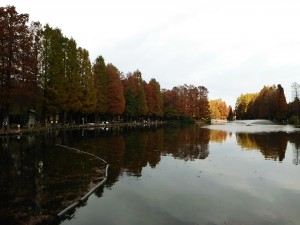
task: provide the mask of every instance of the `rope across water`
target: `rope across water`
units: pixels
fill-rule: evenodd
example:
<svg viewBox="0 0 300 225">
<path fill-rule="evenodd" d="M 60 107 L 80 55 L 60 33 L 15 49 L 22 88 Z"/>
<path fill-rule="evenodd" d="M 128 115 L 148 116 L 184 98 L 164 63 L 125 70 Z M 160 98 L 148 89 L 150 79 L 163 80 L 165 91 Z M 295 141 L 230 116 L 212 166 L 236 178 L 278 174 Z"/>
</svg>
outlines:
<svg viewBox="0 0 300 225">
<path fill-rule="evenodd" d="M 66 214 L 68 212 L 81 204 L 87 200 L 89 196 L 93 193 L 106 182 L 108 174 L 108 169 L 109 165 L 106 161 L 99 157 L 87 152 L 74 148 L 69 147 L 64 145 L 56 144 L 56 146 L 64 148 L 71 150 L 88 155 L 89 155 L 101 161 L 106 164 L 107 164 L 106 166 L 104 179 L 102 180 L 93 188 L 81 198 L 77 201 L 70 205 L 56 215 L 60 218 Z"/>
</svg>

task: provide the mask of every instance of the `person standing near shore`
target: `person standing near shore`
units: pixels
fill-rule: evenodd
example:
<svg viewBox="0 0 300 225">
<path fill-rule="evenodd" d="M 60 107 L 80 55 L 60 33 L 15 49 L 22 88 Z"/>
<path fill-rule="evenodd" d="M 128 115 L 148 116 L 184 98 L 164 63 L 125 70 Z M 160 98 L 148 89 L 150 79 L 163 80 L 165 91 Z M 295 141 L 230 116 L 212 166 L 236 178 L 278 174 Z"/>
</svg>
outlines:
<svg viewBox="0 0 300 225">
<path fill-rule="evenodd" d="M 8 124 L 6 120 L 3 121 L 4 132 L 7 133 Z"/>
</svg>

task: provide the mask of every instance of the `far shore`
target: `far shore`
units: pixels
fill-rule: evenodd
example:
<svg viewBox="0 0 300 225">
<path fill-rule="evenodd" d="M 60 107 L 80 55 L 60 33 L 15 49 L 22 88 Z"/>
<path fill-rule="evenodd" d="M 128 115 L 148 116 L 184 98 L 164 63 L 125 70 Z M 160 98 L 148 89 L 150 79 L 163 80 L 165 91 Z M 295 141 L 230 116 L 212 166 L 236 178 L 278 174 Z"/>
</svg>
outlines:
<svg viewBox="0 0 300 225">
<path fill-rule="evenodd" d="M 0 129 L 0 136 L 11 135 L 32 134 L 34 134 L 46 132 L 50 132 L 56 130 L 62 130 L 66 129 L 67 130 L 84 129 L 99 128 L 124 127 L 128 127 L 149 126 L 153 126 L 162 125 L 166 123 L 162 121 L 154 121 L 152 122 L 142 122 L 120 123 L 101 123 L 97 124 L 93 123 L 81 124 L 71 124 L 73 125 L 67 124 L 65 125 L 57 124 L 53 126 L 52 124 L 48 124 L 47 126 L 42 126 L 38 125 L 33 128 L 8 128 L 6 132 L 5 132 L 4 128 Z"/>
</svg>

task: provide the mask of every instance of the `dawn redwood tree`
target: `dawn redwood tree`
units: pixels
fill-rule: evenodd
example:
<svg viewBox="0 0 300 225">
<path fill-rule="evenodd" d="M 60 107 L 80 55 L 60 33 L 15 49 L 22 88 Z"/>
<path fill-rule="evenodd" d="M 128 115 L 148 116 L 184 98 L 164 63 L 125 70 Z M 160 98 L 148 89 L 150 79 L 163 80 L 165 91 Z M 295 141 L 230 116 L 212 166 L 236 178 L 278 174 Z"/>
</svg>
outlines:
<svg viewBox="0 0 300 225">
<path fill-rule="evenodd" d="M 39 79 L 40 73 L 40 69 L 39 60 L 41 49 L 41 25 L 37 22 L 33 22 L 28 29 L 28 35 L 23 37 L 21 42 L 21 52 L 19 60 L 20 65 L 19 74 L 14 77 L 14 81 L 17 86 L 13 92 L 12 96 L 14 100 L 12 105 L 13 109 L 12 113 L 20 116 L 16 122 L 23 124 L 27 122 L 25 116 L 28 109 L 39 110 L 40 94 Z"/>
<path fill-rule="evenodd" d="M 235 111 L 236 109 L 236 115 L 237 119 L 249 119 L 249 108 L 251 101 L 258 95 L 255 93 L 248 93 L 246 94 L 241 94 L 238 98 L 236 102 Z"/>
<path fill-rule="evenodd" d="M 210 118 L 209 104 L 208 99 L 208 90 L 203 86 L 196 87 L 192 85 L 185 85 L 187 84 L 175 87 L 171 90 L 164 90 L 162 91 L 164 106 L 164 114 L 166 118 L 171 119 L 176 119 L 180 117 L 188 117 L 196 119 L 205 120 Z"/>
<path fill-rule="evenodd" d="M 66 104 L 64 108 L 63 106 L 64 112 L 64 124 L 66 119 L 67 113 L 73 114 L 74 113 L 79 112 L 82 107 L 81 103 L 82 103 L 83 94 L 82 89 L 82 83 L 81 78 L 82 78 L 79 73 L 79 62 L 77 52 L 77 45 L 74 39 L 71 39 L 65 38 L 65 44 L 64 42 L 65 48 L 65 59 L 64 57 L 65 75 L 66 82 L 65 91 L 66 89 L 65 94 Z M 72 117 L 70 117 L 70 120 L 72 120 Z"/>
<path fill-rule="evenodd" d="M 148 84 L 145 81 L 145 88 L 146 96 L 148 111 L 148 115 L 151 117 L 162 117 L 163 115 L 163 101 L 162 94 L 160 90 L 160 86 L 158 82 L 154 79 L 151 79 Z"/>
<path fill-rule="evenodd" d="M 95 61 L 93 65 L 94 80 L 96 95 L 96 105 L 95 109 L 96 113 L 96 119 L 97 123 L 99 119 L 99 115 L 103 117 L 108 114 L 108 97 L 107 99 L 108 91 L 108 76 L 106 73 L 106 67 L 104 59 L 102 56 L 98 56 Z"/>
<path fill-rule="evenodd" d="M 209 93 L 207 88 L 203 86 L 198 86 L 199 96 L 198 106 L 198 110 L 197 119 L 205 120 L 210 119 L 209 102 L 208 97 L 208 93 Z"/>
<path fill-rule="evenodd" d="M 123 83 L 124 85 L 125 107 L 125 112 L 124 114 L 127 119 L 138 119 L 147 115 L 148 111 L 146 96 L 146 94 L 144 88 L 144 81 L 143 81 L 141 72 L 138 70 L 134 72 L 127 74 L 126 78 Z"/>
<path fill-rule="evenodd" d="M 85 115 L 90 115 L 94 113 L 95 112 L 96 102 L 96 92 L 94 82 L 94 78 L 92 70 L 92 66 L 89 57 L 89 52 L 85 49 L 84 49 L 80 47 L 77 50 L 77 56 L 79 63 L 79 74 L 81 85 L 81 89 L 82 93 L 80 101 L 81 101 L 81 105 L 80 112 L 84 114 Z"/>
<path fill-rule="evenodd" d="M 142 75 L 140 71 L 138 70 L 134 72 L 132 76 L 134 78 L 133 80 L 135 83 L 136 91 L 136 95 L 137 111 L 137 116 L 142 117 L 146 116 L 148 112 L 148 109 L 146 100 L 146 96 L 143 83 L 144 83 L 144 80 L 142 79 Z"/>
<path fill-rule="evenodd" d="M 8 6 L 6 7 L 0 7 L 0 88 L 0 104 L 1 120 L 8 117 L 12 110 L 17 112 L 24 111 L 32 106 L 33 101 L 36 88 L 37 71 L 35 70 L 37 66 L 34 44 L 34 34 L 27 25 L 29 18 L 29 14 L 19 14 L 16 10 L 14 6 Z"/>
<path fill-rule="evenodd" d="M 254 118 L 263 119 L 270 119 L 270 120 L 274 119 L 275 113 L 275 109 L 276 87 L 274 86 L 264 86 L 263 88 L 253 100 L 253 106 L 252 113 Z"/>
<path fill-rule="evenodd" d="M 147 105 L 148 111 L 148 116 L 150 117 L 154 115 L 154 109 L 155 105 L 154 92 L 153 88 L 150 83 L 150 81 L 148 85 L 144 80 L 143 84 L 144 82 L 144 87 L 146 98 Z"/>
<path fill-rule="evenodd" d="M 197 112 L 198 106 L 199 94 L 198 90 L 195 86 L 191 85 L 189 85 L 188 88 L 188 111 L 189 115 L 191 118 L 195 118 L 198 117 Z"/>
<path fill-rule="evenodd" d="M 271 120 L 275 119 L 279 121 L 285 120 L 287 117 L 287 113 L 288 107 L 285 96 L 284 91 L 280 83 L 277 87 L 277 89 L 275 85 L 271 86 L 264 86 L 259 93 L 249 94 L 243 94 L 237 99 L 236 106 L 236 113 L 237 119 L 267 119 Z"/>
<path fill-rule="evenodd" d="M 106 67 L 106 73 L 108 77 L 108 89 L 107 93 L 108 107 L 108 113 L 113 116 L 113 117 L 122 115 L 124 113 L 125 105 L 125 101 L 123 87 L 120 77 L 120 73 L 116 67 L 109 63 Z"/>
<path fill-rule="evenodd" d="M 181 112 L 181 116 L 186 117 L 190 116 L 190 104 L 189 99 L 190 101 L 188 94 L 188 85 L 186 84 L 179 86 L 180 99 L 179 110 L 180 114 Z"/>
<path fill-rule="evenodd" d="M 56 113 L 66 109 L 67 96 L 66 89 L 67 81 L 66 77 L 65 64 L 65 53 L 66 45 L 65 38 L 59 28 L 52 29 L 48 24 L 44 27 L 43 34 L 43 42 L 42 65 L 42 84 L 44 101 L 43 102 L 43 109 L 45 118 L 50 112 L 55 118 Z"/>
<path fill-rule="evenodd" d="M 229 105 L 228 110 L 227 120 L 231 121 L 234 120 L 234 113 L 232 109 L 231 105 Z"/>
<path fill-rule="evenodd" d="M 211 116 L 212 119 L 226 119 L 228 115 L 228 109 L 226 103 L 220 99 L 215 99 L 217 100 L 213 100 L 209 101 Z"/>
<path fill-rule="evenodd" d="M 164 118 L 169 119 L 177 119 L 177 118 L 179 115 L 176 104 L 178 103 L 178 97 L 179 99 L 178 93 L 175 89 L 177 88 L 173 88 L 172 90 L 168 90 L 164 89 L 162 90 L 163 104 L 163 110 Z"/>
<path fill-rule="evenodd" d="M 286 119 L 287 117 L 287 110 L 288 108 L 285 95 L 284 92 L 284 90 L 280 84 L 277 85 L 276 96 L 276 102 L 275 115 L 275 119 L 279 121 L 282 121 Z"/>
<path fill-rule="evenodd" d="M 39 22 L 32 22 L 30 28 L 31 35 L 33 43 L 32 51 L 33 63 L 31 69 L 34 77 L 33 81 L 34 97 L 32 101 L 32 108 L 36 110 L 39 116 L 41 114 L 42 106 L 42 96 L 41 81 L 42 53 L 42 37 L 43 39 L 42 32 L 43 31 L 42 24 Z"/>
<path fill-rule="evenodd" d="M 133 119 L 136 115 L 136 108 L 135 99 L 135 95 L 132 89 L 128 86 L 127 87 L 123 87 L 125 88 L 124 92 L 125 102 L 125 107 L 124 116 L 127 117 L 125 118 L 130 120 Z"/>
</svg>

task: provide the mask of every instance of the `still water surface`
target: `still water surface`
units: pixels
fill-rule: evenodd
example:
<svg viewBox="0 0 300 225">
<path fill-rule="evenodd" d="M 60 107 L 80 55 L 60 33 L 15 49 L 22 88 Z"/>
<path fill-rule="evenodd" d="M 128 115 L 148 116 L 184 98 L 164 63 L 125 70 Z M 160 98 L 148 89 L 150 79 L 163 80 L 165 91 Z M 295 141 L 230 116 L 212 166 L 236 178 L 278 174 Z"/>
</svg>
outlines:
<svg viewBox="0 0 300 225">
<path fill-rule="evenodd" d="M 289 126 L 270 125 L 235 123 L 223 125 L 213 125 L 205 127 L 194 126 L 183 128 L 152 128 L 112 130 L 68 131 L 34 137 L 11 138 L 7 140 L 2 139 L 1 150 L 1 185 L 0 224 L 35 224 L 49 220 L 57 224 L 68 225 L 91 224 L 150 224 L 188 225 L 192 224 L 209 225 L 226 224 L 236 225 L 279 224 L 300 224 L 300 218 L 300 131 Z M 93 153 L 102 158 L 110 164 L 107 182 L 91 196 L 85 204 L 77 208 L 67 217 L 60 221 L 53 221 L 54 215 L 82 196 L 101 179 L 101 165 L 92 158 L 78 153 L 59 148 L 54 144 L 62 144 Z"/>
</svg>

